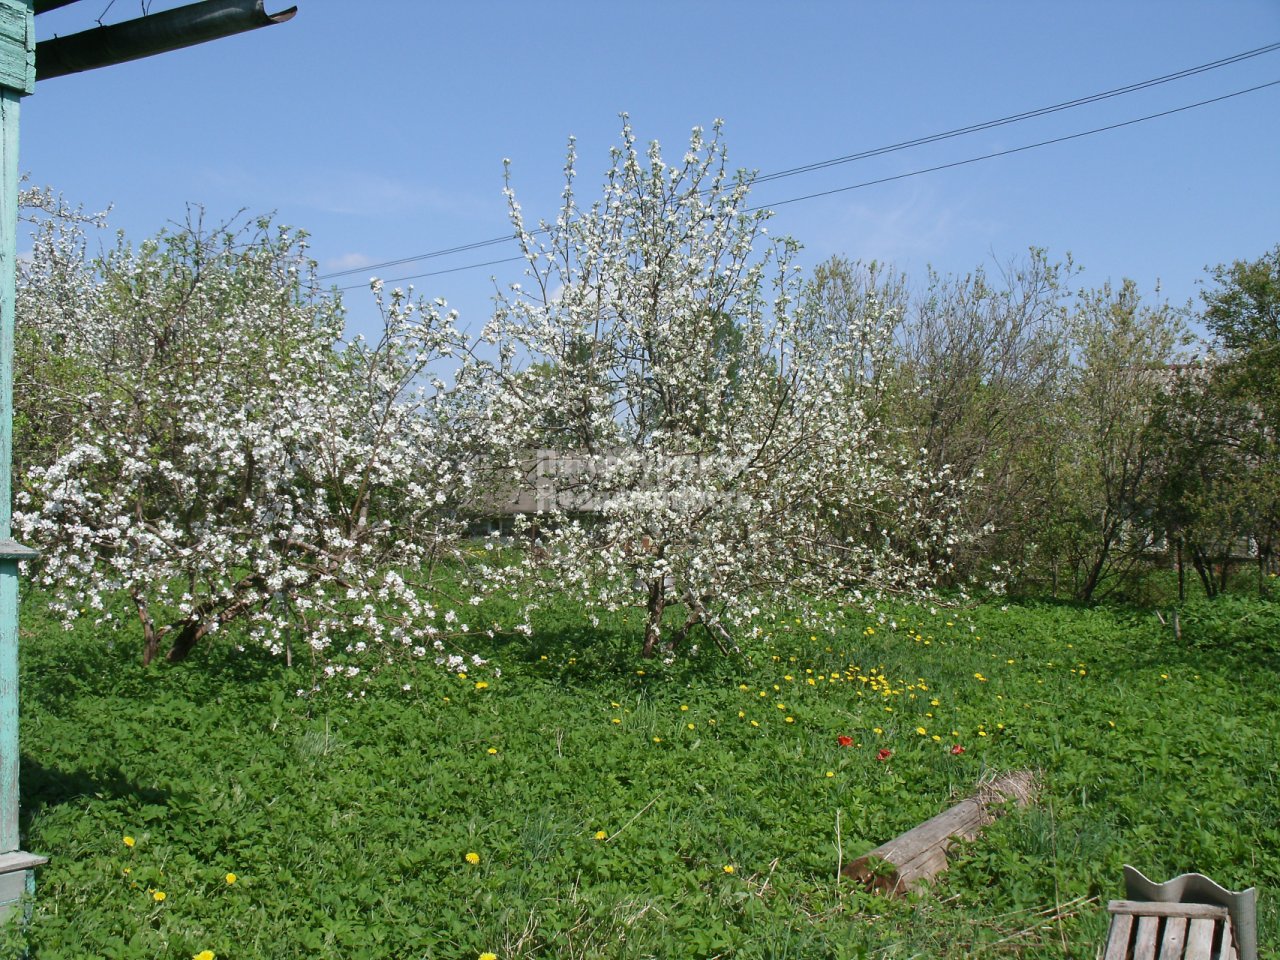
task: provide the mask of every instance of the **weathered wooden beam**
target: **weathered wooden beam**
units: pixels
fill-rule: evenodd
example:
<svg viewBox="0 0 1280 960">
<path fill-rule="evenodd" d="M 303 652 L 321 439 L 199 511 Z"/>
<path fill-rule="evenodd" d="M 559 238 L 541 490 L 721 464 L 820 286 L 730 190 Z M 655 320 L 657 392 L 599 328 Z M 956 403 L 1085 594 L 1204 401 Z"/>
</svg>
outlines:
<svg viewBox="0 0 1280 960">
<path fill-rule="evenodd" d="M 1012 801 L 1021 806 L 1030 801 L 1035 791 L 1034 777 L 1030 772 L 1022 771 L 1007 774 L 982 785 L 973 796 L 844 866 L 840 873 L 870 890 L 892 895 L 904 893 L 919 883 L 926 883 L 947 868 L 946 850 L 957 839 L 973 839 L 996 817 L 998 805 Z"/>
<path fill-rule="evenodd" d="M 38 15 L 66 6 L 79 1 L 80 0 L 34 0 L 34 13 Z"/>
<path fill-rule="evenodd" d="M 120 23 L 101 26 L 77 33 L 38 42 L 36 49 L 36 78 L 43 80 L 156 55 L 288 21 L 297 13 L 296 5 L 273 15 L 265 12 L 263 0 L 201 0 L 195 3 Z"/>
</svg>

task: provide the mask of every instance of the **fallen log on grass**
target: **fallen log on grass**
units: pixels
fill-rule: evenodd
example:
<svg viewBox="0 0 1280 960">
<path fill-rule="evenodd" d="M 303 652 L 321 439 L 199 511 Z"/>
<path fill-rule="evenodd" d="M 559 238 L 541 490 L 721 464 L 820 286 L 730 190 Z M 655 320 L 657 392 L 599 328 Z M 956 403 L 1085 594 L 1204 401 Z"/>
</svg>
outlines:
<svg viewBox="0 0 1280 960">
<path fill-rule="evenodd" d="M 905 893 L 918 883 L 926 883 L 947 868 L 946 850 L 955 839 L 972 840 L 996 817 L 998 805 L 1009 802 L 1024 806 L 1033 798 L 1035 787 L 1035 776 L 1028 771 L 1017 771 L 980 784 L 976 794 L 844 866 L 840 872 L 869 890 L 891 895 Z"/>
</svg>

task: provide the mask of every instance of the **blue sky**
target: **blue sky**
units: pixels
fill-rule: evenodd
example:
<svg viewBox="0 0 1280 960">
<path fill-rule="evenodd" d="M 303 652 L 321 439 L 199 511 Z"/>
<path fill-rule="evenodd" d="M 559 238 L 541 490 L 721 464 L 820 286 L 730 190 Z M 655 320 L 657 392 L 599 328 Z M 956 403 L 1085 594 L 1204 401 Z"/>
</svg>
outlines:
<svg viewBox="0 0 1280 960">
<path fill-rule="evenodd" d="M 33 179 L 92 209 L 114 205 L 110 221 L 136 241 L 183 217 L 186 203 L 203 203 L 213 221 L 246 209 L 308 230 L 323 274 L 495 237 L 508 229 L 501 191 L 504 156 L 526 215 L 554 215 L 567 136 L 579 138 L 581 196 L 593 196 L 626 110 L 641 140 L 657 139 L 677 157 L 692 127 L 723 117 L 731 164 L 768 173 L 1010 115 L 1145 80 L 1280 41 L 1280 4 L 1274 0 L 1123 2 L 731 2 L 559 3 L 298 0 L 299 14 L 287 24 L 138 62 L 42 82 L 22 106 L 21 166 Z M 1259 255 L 1280 241 L 1280 86 L 1126 128 L 987 161 L 780 207 L 770 230 L 801 240 L 808 267 L 833 254 L 888 261 L 918 279 L 929 264 L 948 273 L 1009 261 L 1033 245 L 1076 257 L 1089 284 L 1129 277 L 1179 303 L 1196 295 L 1206 265 Z M 1102 103 L 760 186 L 753 199 L 767 203 L 964 159 L 1156 113 L 1280 79 L 1280 51 Z M 487 314 L 493 285 L 519 280 L 519 264 L 448 273 L 412 281 L 421 293 L 445 298 L 475 325 Z M 141 0 L 85 0 L 36 19 L 40 38 L 137 16 Z M 516 252 L 493 248 L 336 279 L 342 285 L 465 266 Z M 345 295 L 356 324 L 368 319 L 370 298 L 359 289 Z M 178 5 L 170 0 L 150 0 L 152 11 Z"/>
</svg>

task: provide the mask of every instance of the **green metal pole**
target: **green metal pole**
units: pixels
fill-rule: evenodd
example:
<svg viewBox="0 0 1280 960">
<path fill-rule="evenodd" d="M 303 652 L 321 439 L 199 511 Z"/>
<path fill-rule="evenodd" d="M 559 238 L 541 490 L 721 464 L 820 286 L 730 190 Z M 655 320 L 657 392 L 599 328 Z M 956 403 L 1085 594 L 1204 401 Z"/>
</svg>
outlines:
<svg viewBox="0 0 1280 960">
<path fill-rule="evenodd" d="M 19 100 L 34 87 L 34 35 L 32 0 L 0 0 L 0 919 L 8 915 L 23 895 L 33 892 L 34 868 L 45 860 L 20 850 L 19 823 L 18 639 L 18 562 L 34 556 L 34 552 L 14 542 L 11 535 L 12 379 L 17 231 Z"/>
</svg>

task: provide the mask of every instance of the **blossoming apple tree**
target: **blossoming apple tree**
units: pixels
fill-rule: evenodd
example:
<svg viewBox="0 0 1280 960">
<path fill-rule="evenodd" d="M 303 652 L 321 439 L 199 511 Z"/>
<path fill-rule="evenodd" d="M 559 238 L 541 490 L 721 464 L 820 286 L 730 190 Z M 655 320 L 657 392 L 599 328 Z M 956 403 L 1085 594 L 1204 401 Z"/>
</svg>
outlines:
<svg viewBox="0 0 1280 960">
<path fill-rule="evenodd" d="M 340 302 L 316 289 L 303 235 L 263 222 L 206 231 L 197 220 L 134 249 L 122 242 L 95 262 L 86 262 L 80 224 L 58 215 L 44 217 L 20 280 L 17 385 L 21 479 L 15 525 L 43 554 L 34 572 L 67 622 L 88 612 L 104 623 L 119 623 L 117 596 L 126 597 L 144 639 L 143 658 L 184 659 L 201 640 L 233 620 L 246 621 L 252 639 L 279 653 L 301 640 L 323 661 L 336 657 L 347 672 L 396 656 L 441 658 L 448 638 L 466 628 L 439 604 L 440 570 L 455 549 L 458 511 L 470 494 L 468 455 L 440 402 L 448 388 L 439 369 L 467 346 L 442 304 L 418 303 L 400 291 L 376 293 L 382 322 L 379 338 L 344 340 Z"/>
<path fill-rule="evenodd" d="M 532 580 L 614 610 L 637 603 L 645 612 L 644 655 L 675 647 L 699 627 L 727 648 L 771 601 L 799 609 L 832 598 L 863 602 L 888 592 L 925 590 L 932 575 L 925 557 L 946 552 L 947 516 L 959 499 L 958 485 L 867 412 L 867 359 L 891 334 L 894 319 L 872 299 L 858 314 L 835 318 L 806 298 L 792 241 L 768 236 L 766 211 L 747 206 L 751 176 L 729 169 L 718 122 L 709 136 L 695 128 L 688 150 L 675 164 L 665 161 L 657 144 L 641 148 L 625 118 L 620 146 L 613 148 L 602 196 L 583 207 L 576 196 L 576 148 L 571 140 L 558 217 L 530 226 L 508 182 L 509 213 L 527 263 L 526 280 L 502 294 L 483 337 L 497 347 L 497 361 L 471 364 L 469 376 L 489 391 L 490 436 L 507 442 L 507 462 L 555 475 L 542 481 L 539 510 L 521 519 L 535 546 L 517 564 L 490 570 L 499 583 Z"/>
</svg>

